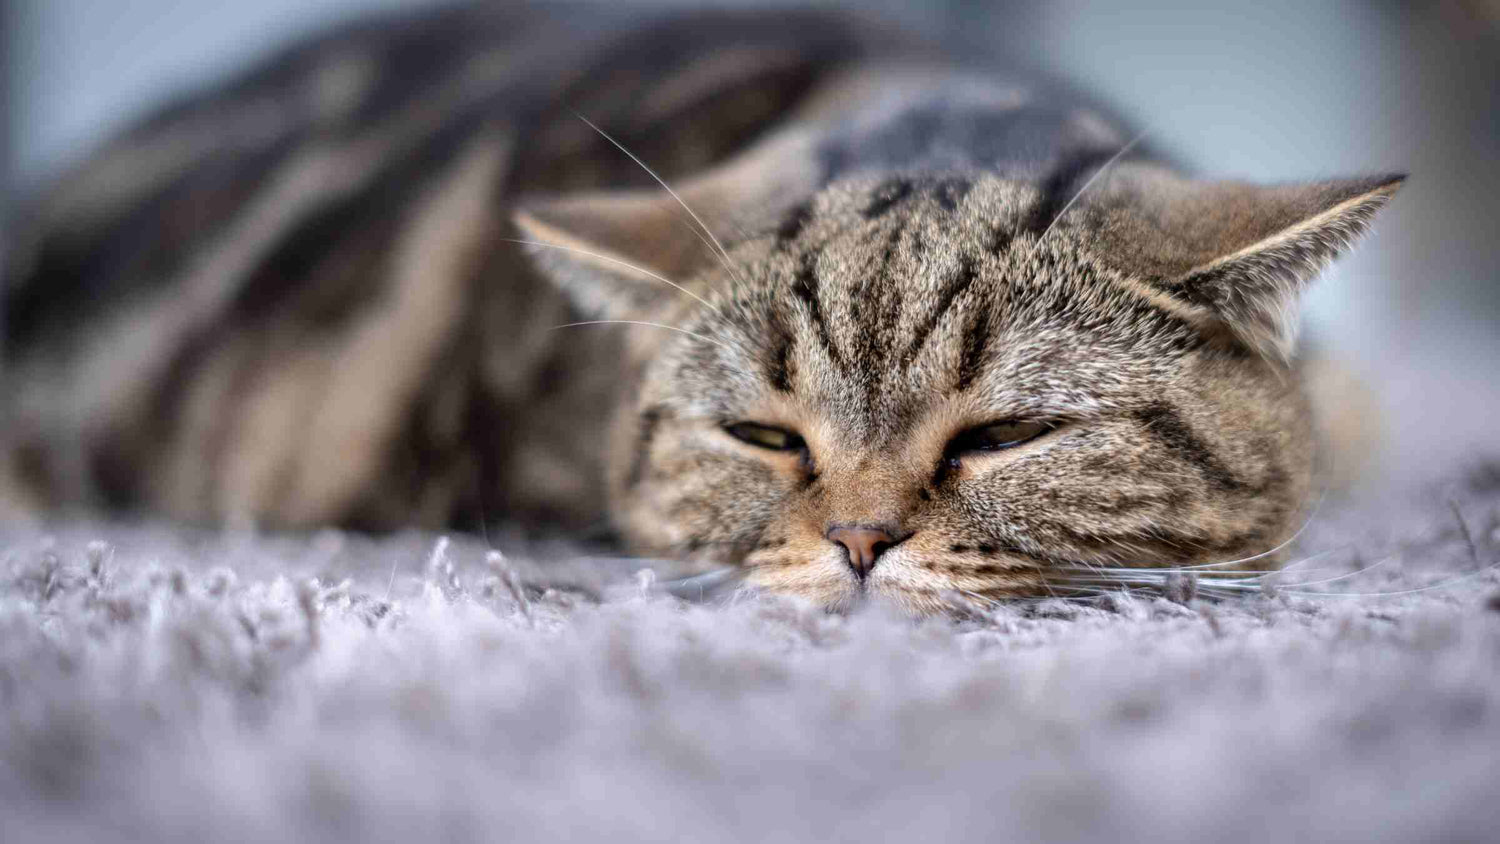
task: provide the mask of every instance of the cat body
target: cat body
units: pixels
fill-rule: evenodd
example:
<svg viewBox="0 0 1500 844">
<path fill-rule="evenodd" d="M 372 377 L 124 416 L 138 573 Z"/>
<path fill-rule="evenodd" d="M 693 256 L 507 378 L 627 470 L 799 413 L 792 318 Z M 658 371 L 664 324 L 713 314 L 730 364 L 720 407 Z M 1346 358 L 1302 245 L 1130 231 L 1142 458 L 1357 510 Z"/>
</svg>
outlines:
<svg viewBox="0 0 1500 844">
<path fill-rule="evenodd" d="M 979 600 L 1096 589 L 1099 571 L 1266 568 L 1298 526 L 1313 486 L 1313 434 L 1293 347 L 1297 293 L 1397 189 L 1397 176 L 1268 188 L 1187 179 L 1145 152 L 1118 122 L 1072 97 L 948 60 L 838 16 L 719 12 L 636 23 L 550 11 L 474 8 L 356 28 L 288 53 L 251 78 L 158 116 L 82 165 L 37 205 L 6 276 L 7 466 L 11 501 L 45 509 L 74 501 L 143 508 L 194 521 L 244 520 L 274 526 L 474 525 L 489 517 L 579 531 L 607 520 L 633 552 L 734 568 L 748 583 L 840 607 L 876 595 L 918 613 L 941 609 L 957 594 Z"/>
<path fill-rule="evenodd" d="M 518 196 L 655 186 L 648 174 L 574 115 L 586 112 L 672 179 L 703 171 L 776 123 L 833 67 L 864 49 L 862 40 L 816 15 L 788 33 L 785 18 L 734 14 L 639 17 L 639 11 L 553 5 L 543 8 L 483 6 L 371 21 L 290 49 L 248 76 L 170 108 L 105 146 L 21 212 L 6 277 L 7 454 L 15 503 L 47 509 L 71 503 L 150 509 L 191 521 L 251 520 L 268 525 L 478 525 L 481 512 L 573 528 L 598 522 L 603 511 L 601 418 L 613 404 L 618 331 L 549 331 L 577 316 L 557 287 L 536 274 L 508 219 Z"/>
</svg>

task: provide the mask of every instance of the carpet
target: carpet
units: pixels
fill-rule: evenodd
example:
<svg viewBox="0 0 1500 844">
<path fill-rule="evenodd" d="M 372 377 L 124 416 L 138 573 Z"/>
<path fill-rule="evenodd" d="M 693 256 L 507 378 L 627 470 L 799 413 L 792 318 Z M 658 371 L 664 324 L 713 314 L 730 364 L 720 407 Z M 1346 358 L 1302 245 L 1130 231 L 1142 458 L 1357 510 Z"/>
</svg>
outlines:
<svg viewBox="0 0 1500 844">
<path fill-rule="evenodd" d="M 1494 841 L 1500 826 L 1500 515 L 1500 464 L 1483 464 L 1399 499 L 1325 504 L 1298 543 L 1297 564 L 1271 585 L 1222 601 L 1192 591 L 1118 593 L 1085 601 L 1033 600 L 913 623 L 874 606 L 842 617 L 780 599 L 738 593 L 699 602 L 666 593 L 635 563 L 542 544 L 455 537 L 212 533 L 148 523 L 73 522 L 0 528 L 0 840 L 21 841 L 833 840 Z"/>
</svg>

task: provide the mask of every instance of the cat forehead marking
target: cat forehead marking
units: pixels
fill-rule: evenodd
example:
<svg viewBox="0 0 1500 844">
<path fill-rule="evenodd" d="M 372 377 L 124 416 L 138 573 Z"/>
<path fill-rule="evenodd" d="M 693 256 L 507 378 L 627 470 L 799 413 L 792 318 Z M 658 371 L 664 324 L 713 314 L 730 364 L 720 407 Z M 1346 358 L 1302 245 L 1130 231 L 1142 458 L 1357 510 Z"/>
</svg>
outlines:
<svg viewBox="0 0 1500 844">
<path fill-rule="evenodd" d="M 755 330 L 744 333 L 764 382 L 780 393 L 796 394 L 821 415 L 831 415 L 850 437 L 884 440 L 909 435 L 914 423 L 956 395 L 974 394 L 966 403 L 974 412 L 1041 409 L 1038 403 L 1063 401 L 1057 388 L 1069 382 L 1113 381 L 1156 355 L 1184 351 L 1191 332 L 1180 321 L 1099 276 L 1104 272 L 1079 253 L 1076 231 L 1052 230 L 1038 250 L 1038 232 L 1027 233 L 1042 195 L 1033 185 L 990 177 L 939 173 L 857 180 L 832 185 L 809 202 L 786 213 L 749 264 L 759 295 L 753 298 Z M 1080 331 L 1092 332 L 1087 349 L 1076 348 Z M 985 376 L 1004 368 L 1003 380 Z"/>
</svg>

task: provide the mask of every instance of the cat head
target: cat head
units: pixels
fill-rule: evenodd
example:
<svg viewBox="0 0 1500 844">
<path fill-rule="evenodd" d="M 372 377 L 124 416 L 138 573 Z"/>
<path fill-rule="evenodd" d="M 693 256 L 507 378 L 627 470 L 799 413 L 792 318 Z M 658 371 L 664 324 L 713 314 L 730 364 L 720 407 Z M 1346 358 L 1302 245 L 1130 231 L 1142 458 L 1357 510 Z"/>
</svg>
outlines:
<svg viewBox="0 0 1500 844">
<path fill-rule="evenodd" d="M 1037 184 L 969 173 L 891 173 L 840 180 L 807 194 L 721 172 L 685 188 L 682 199 L 698 212 L 719 211 L 713 227 L 736 234 L 721 247 L 669 196 L 638 194 L 573 199 L 530 206 L 517 219 L 543 267 L 593 319 L 628 320 L 630 387 L 611 427 L 609 485 L 615 522 L 637 552 L 743 567 L 747 583 L 838 607 L 876 596 L 918 613 L 940 610 L 954 593 L 980 601 L 1090 589 L 1100 571 L 1227 563 L 1262 569 L 1298 527 L 1313 484 L 1313 434 L 1293 355 L 1298 294 L 1319 270 L 1365 228 L 1402 182 L 1394 177 L 1272 187 L 1186 180 L 1154 164 L 1124 163 L 1111 168 L 1063 210 Z"/>
</svg>

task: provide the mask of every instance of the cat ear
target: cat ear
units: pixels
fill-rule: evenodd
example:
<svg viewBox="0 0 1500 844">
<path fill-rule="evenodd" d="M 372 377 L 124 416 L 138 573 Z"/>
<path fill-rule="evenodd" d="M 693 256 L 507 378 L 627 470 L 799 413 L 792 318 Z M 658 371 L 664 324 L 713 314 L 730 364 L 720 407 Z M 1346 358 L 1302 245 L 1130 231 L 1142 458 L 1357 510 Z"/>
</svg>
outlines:
<svg viewBox="0 0 1500 844">
<path fill-rule="evenodd" d="M 634 191 L 586 195 L 525 204 L 514 216 L 514 222 L 539 266 L 585 313 L 609 319 L 640 318 L 658 309 L 670 295 L 683 296 L 692 291 L 682 280 L 690 279 L 714 254 L 673 211 L 682 209 L 668 196 Z"/>
<path fill-rule="evenodd" d="M 775 135 L 681 185 L 676 196 L 665 190 L 600 192 L 523 203 L 513 219 L 523 238 L 529 241 L 539 266 L 587 313 L 613 319 L 640 318 L 685 297 L 708 296 L 705 272 L 728 261 L 720 252 L 723 233 L 736 230 L 732 215 L 756 212 L 776 216 L 811 190 L 819 173 L 810 133 L 790 131 Z"/>
<path fill-rule="evenodd" d="M 1135 268 L 1155 287 L 1203 314 L 1248 346 L 1267 356 L 1289 359 L 1295 344 L 1300 294 L 1321 271 L 1367 230 L 1375 214 L 1389 201 L 1406 177 L 1397 175 L 1264 187 L 1238 182 L 1190 182 L 1156 173 L 1125 175 L 1126 189 L 1143 212 L 1129 225 L 1114 225 L 1113 238 L 1125 253 L 1135 252 Z M 1120 242 L 1127 233 L 1136 236 L 1131 248 Z M 1157 254 L 1148 258 L 1140 253 L 1141 248 L 1156 248 Z"/>
<path fill-rule="evenodd" d="M 1295 343 L 1298 323 L 1298 306 L 1303 289 L 1333 260 L 1367 230 L 1376 212 L 1390 200 L 1405 176 L 1388 176 L 1375 179 L 1359 179 L 1308 185 L 1297 188 L 1246 188 L 1237 199 L 1244 204 L 1245 227 L 1258 238 L 1245 246 L 1192 269 L 1166 284 L 1170 292 L 1194 305 L 1208 309 L 1248 345 L 1268 355 L 1290 359 Z"/>
</svg>

